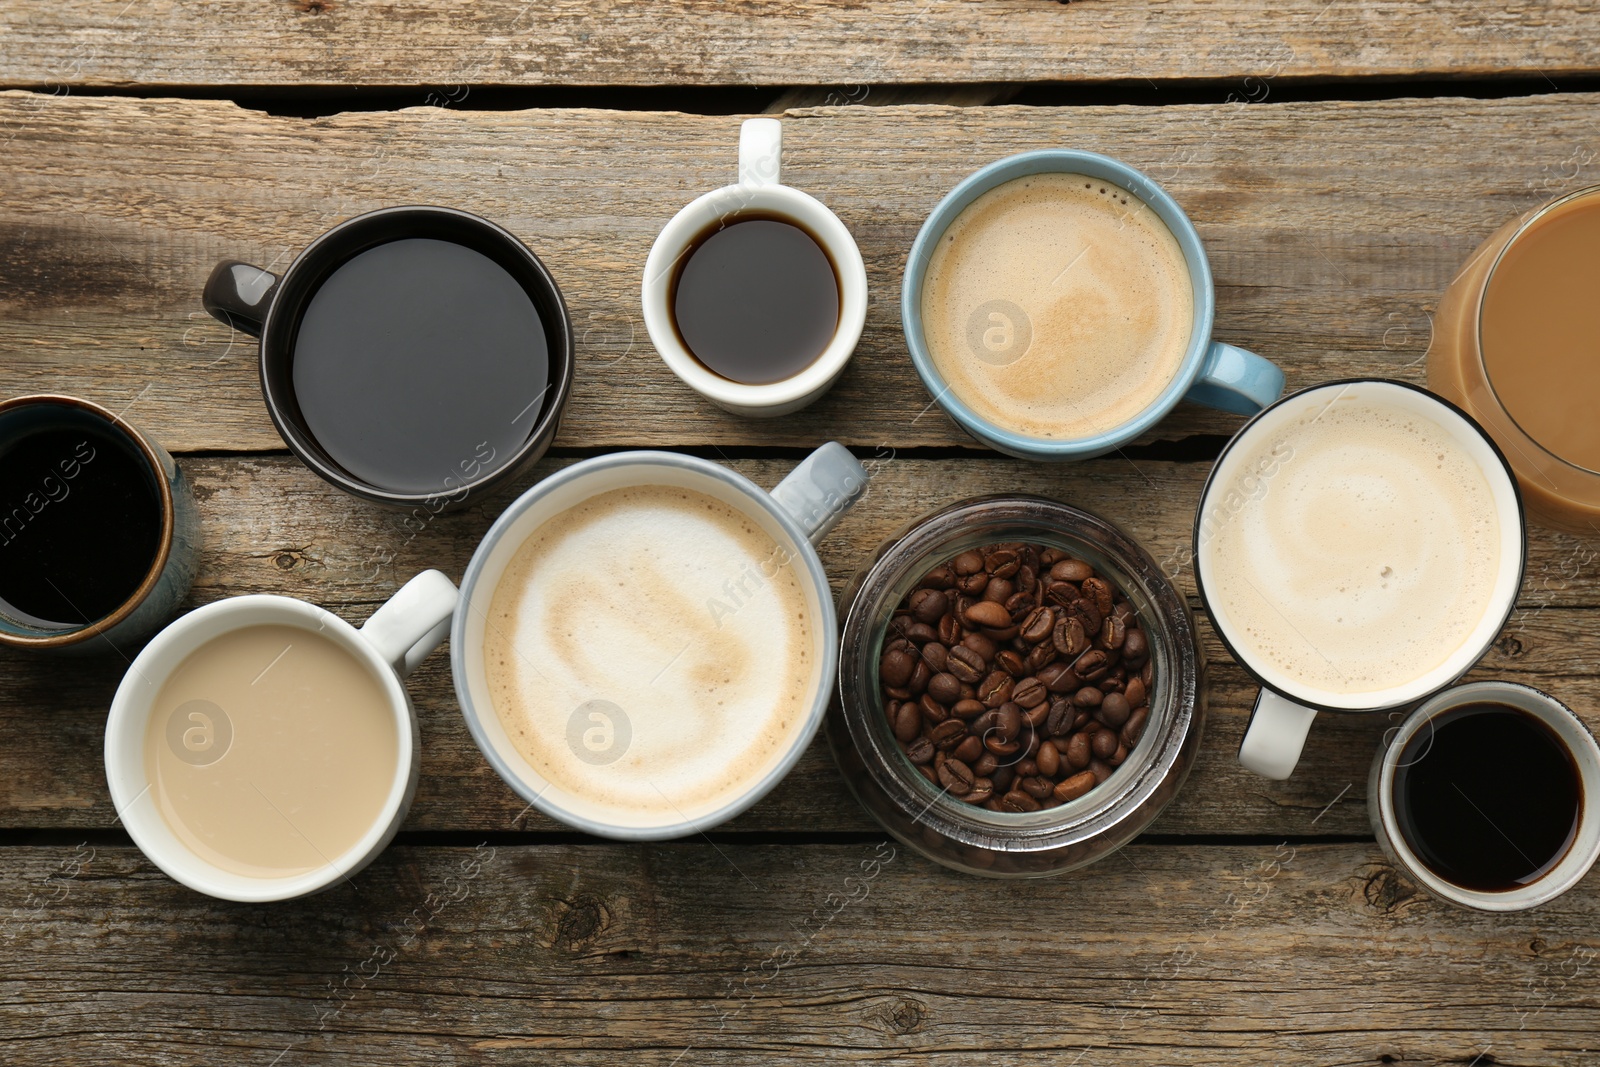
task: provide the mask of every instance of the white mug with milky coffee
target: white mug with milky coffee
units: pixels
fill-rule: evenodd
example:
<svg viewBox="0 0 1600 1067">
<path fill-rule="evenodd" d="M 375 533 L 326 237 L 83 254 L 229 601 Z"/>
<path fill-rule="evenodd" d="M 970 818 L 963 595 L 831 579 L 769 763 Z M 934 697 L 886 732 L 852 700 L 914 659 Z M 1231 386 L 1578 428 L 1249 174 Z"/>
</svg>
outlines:
<svg viewBox="0 0 1600 1067">
<path fill-rule="evenodd" d="M 383 850 L 400 826 L 416 790 L 419 766 L 416 719 L 403 679 L 445 639 L 457 601 L 457 589 L 443 573 L 431 569 L 416 575 L 358 629 L 318 606 L 282 595 L 246 595 L 204 605 L 168 625 L 134 659 L 111 704 L 104 745 L 107 779 L 118 816 L 139 848 L 168 875 L 192 889 L 223 899 L 250 902 L 285 900 L 321 891 L 349 879 Z"/>
<path fill-rule="evenodd" d="M 1503 456 L 1477 423 L 1458 408 L 1417 386 L 1378 378 L 1331 381 L 1294 393 L 1262 411 L 1223 448 L 1202 492 L 1194 529 L 1195 580 L 1217 633 L 1234 657 L 1262 686 L 1238 755 L 1243 766 L 1270 779 L 1290 777 L 1316 713 L 1406 708 L 1453 683 L 1484 655 L 1512 611 L 1520 588 L 1526 554 L 1524 517 L 1517 487 Z"/>
</svg>

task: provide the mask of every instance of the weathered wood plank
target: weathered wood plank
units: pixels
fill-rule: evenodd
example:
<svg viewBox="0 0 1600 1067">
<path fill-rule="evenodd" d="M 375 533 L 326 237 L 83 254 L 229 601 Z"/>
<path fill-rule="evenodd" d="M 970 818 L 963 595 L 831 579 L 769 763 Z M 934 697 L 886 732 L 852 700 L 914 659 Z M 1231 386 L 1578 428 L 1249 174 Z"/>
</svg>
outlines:
<svg viewBox="0 0 1600 1067">
<path fill-rule="evenodd" d="M 856 845 L 393 848 L 353 881 L 310 900 L 266 907 L 220 904 L 175 885 L 130 848 L 7 848 L 0 874 L 0 949 L 9 963 L 0 984 L 0 1055 L 9 1063 L 301 1063 L 333 1056 L 423 1064 L 545 1062 L 614 1065 L 623 1049 L 638 1063 L 879 1062 L 896 1055 L 948 1067 L 980 1061 L 1109 1064 L 1531 1064 L 1578 1067 L 1593 1064 L 1600 1026 L 1600 888 L 1593 879 L 1546 908 L 1509 917 L 1466 914 L 1419 896 L 1367 844 L 1225 847 L 1134 846 L 1090 869 L 1046 883 L 1001 883 L 950 874 L 905 851 L 868 843 Z"/>
<path fill-rule="evenodd" d="M 0 393 L 62 388 L 122 407 L 174 449 L 255 449 L 280 446 L 258 396 L 254 343 L 211 321 L 199 307 L 199 288 L 214 261 L 232 255 L 281 269 L 299 248 L 339 219 L 383 204 L 433 202 L 471 208 L 507 225 L 543 256 L 567 293 L 579 336 L 577 382 L 558 444 L 807 445 L 831 437 L 867 447 L 969 444 L 916 381 L 899 328 L 898 289 L 902 263 L 922 218 L 952 185 L 983 162 L 1039 145 L 1076 145 L 1121 155 L 1171 186 L 1208 241 L 1220 293 L 1217 333 L 1280 361 L 1294 387 L 1339 375 L 1380 373 L 1421 380 L 1433 302 L 1478 241 L 1508 216 L 1596 173 L 1595 95 L 1170 107 L 1024 108 L 849 107 L 789 113 L 785 176 L 833 206 L 859 238 L 873 296 L 859 354 L 834 391 L 799 417 L 753 422 L 719 412 L 674 378 L 651 349 L 637 308 L 640 271 L 654 234 L 689 196 L 731 179 L 738 118 L 593 111 L 459 112 L 429 108 L 308 120 L 271 117 L 222 102 L 65 98 L 11 92 L 0 96 Z M 1239 420 L 1182 405 L 1152 436 L 1231 432 Z"/>
<path fill-rule="evenodd" d="M 495 0 L 452 11 L 418 3 L 352 4 L 337 0 L 306 0 L 268 5 L 226 0 L 197 7 L 164 0 L 128 8 L 119 2 L 69 5 L 23 0 L 8 5 L 1 27 L 0 85 L 60 86 L 655 85 L 969 82 L 1368 76 L 1402 77 L 1581 73 L 1600 69 L 1600 18 L 1585 0 L 1516 1 L 1490 9 L 1459 0 L 1420 5 L 1384 0 L 1332 5 L 1319 0 L 1117 3 L 1018 0 L 883 0 L 862 4 L 836 0 L 728 5 L 705 0 L 648 0 L 644 3 Z"/>
<path fill-rule="evenodd" d="M 194 603 L 250 592 L 280 592 L 313 600 L 356 622 L 416 571 L 432 565 L 459 579 L 474 547 L 512 492 L 460 514 L 413 519 L 347 499 L 287 457 L 184 459 L 202 499 L 206 549 Z M 1180 564 L 1205 465 L 1102 460 L 1058 468 L 1003 459 L 926 460 L 884 457 L 875 463 L 870 490 L 822 545 L 823 563 L 838 583 L 901 524 L 928 508 L 989 492 L 1038 492 L 1080 504 L 1115 520 L 1172 567 L 1181 588 L 1193 597 L 1192 575 Z M 1153 829 L 1167 834 L 1365 834 L 1364 785 L 1369 761 L 1391 720 L 1381 716 L 1326 716 L 1315 726 L 1301 772 L 1287 783 L 1269 783 L 1239 769 L 1235 757 L 1255 688 L 1230 659 L 1202 617 L 1203 648 L 1210 662 L 1210 724 L 1189 786 Z M 0 826 L 105 828 L 115 822 L 103 778 L 101 754 L 104 714 L 125 665 L 119 660 L 66 667 L 61 661 L 0 652 Z M 1600 569 L 1600 546 L 1535 531 L 1525 602 L 1477 676 L 1515 678 L 1554 692 L 1600 729 L 1600 633 L 1595 576 Z M 487 767 L 460 720 L 445 654 L 434 656 L 412 680 L 424 742 L 422 782 L 407 828 L 433 830 L 551 829 L 555 825 L 539 817 L 518 818 L 524 806 Z M 850 797 L 820 740 L 778 790 L 728 829 L 744 831 L 870 830 L 874 825 Z M 732 465 L 763 485 L 774 485 L 791 464 L 777 460 L 739 460 Z M 523 479 L 525 485 L 568 461 L 550 459 Z"/>
</svg>

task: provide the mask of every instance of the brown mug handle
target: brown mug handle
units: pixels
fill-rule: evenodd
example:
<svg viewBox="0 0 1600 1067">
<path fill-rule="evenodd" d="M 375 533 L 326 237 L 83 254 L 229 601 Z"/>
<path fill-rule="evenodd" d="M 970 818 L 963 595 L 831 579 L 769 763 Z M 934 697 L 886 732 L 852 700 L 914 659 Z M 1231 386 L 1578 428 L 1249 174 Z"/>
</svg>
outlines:
<svg viewBox="0 0 1600 1067">
<path fill-rule="evenodd" d="M 203 289 L 202 302 L 205 309 L 217 319 L 243 332 L 259 337 L 263 330 L 267 314 L 278 285 L 279 277 L 265 270 L 239 261 L 228 260 L 220 263 L 214 268 Z"/>
</svg>

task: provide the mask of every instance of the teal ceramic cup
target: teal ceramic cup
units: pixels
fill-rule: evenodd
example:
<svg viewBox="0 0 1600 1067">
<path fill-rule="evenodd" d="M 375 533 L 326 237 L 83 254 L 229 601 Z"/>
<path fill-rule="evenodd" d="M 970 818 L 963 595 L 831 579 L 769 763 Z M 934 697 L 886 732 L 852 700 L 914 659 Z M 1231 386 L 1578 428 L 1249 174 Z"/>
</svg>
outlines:
<svg viewBox="0 0 1600 1067">
<path fill-rule="evenodd" d="M 1182 399 L 1234 414 L 1252 415 L 1281 397 L 1284 372 L 1263 357 L 1212 338 L 1216 296 L 1209 264 L 1196 229 L 1176 202 L 1155 182 L 1136 169 L 1104 155 L 1081 150 L 1049 149 L 1018 154 L 989 164 L 963 180 L 936 207 L 921 228 L 909 255 L 902 286 L 902 324 L 911 356 L 924 385 L 944 410 L 972 436 L 1001 452 L 1022 458 L 1045 460 L 1074 460 L 1100 455 L 1129 442 L 1155 425 Z M 925 276 L 934 249 L 956 217 L 983 194 L 1009 181 L 1041 173 L 1077 173 L 1114 185 L 1148 206 L 1174 236 L 1184 256 L 1193 291 L 1193 318 L 1188 348 L 1171 381 L 1146 408 L 1109 430 L 1086 438 L 1046 438 L 1014 432 L 979 415 L 955 393 L 936 368 L 927 347 L 921 311 Z"/>
</svg>

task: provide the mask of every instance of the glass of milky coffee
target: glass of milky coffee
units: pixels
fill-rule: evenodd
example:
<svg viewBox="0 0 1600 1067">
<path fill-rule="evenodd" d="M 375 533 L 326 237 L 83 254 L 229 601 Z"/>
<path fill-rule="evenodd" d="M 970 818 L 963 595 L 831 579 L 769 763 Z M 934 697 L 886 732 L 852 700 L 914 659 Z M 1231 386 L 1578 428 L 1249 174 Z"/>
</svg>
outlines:
<svg viewBox="0 0 1600 1067">
<path fill-rule="evenodd" d="M 748 808 L 787 773 L 818 729 L 835 676 L 838 635 L 830 588 L 814 547 L 865 487 L 866 473 L 843 446 L 831 442 L 810 455 L 769 493 L 723 466 L 689 456 L 653 451 L 618 452 L 574 464 L 540 482 L 510 506 L 493 525 L 468 566 L 452 634 L 452 669 L 467 726 L 491 765 L 532 807 L 577 829 L 621 840 L 673 838 L 714 826 Z"/>
<path fill-rule="evenodd" d="M 1507 461 L 1481 427 L 1459 408 L 1416 386 L 1378 378 L 1328 382 L 1288 396 L 1253 419 L 1226 445 L 1203 489 L 1194 530 L 1195 576 L 1203 600 L 1223 644 L 1262 685 L 1239 755 L 1245 767 L 1273 779 L 1290 777 L 1317 711 L 1369 711 L 1408 707 L 1453 683 L 1484 655 L 1515 605 L 1527 552 L 1521 499 Z"/>
<path fill-rule="evenodd" d="M 1237 414 L 1251 415 L 1280 397 L 1285 377 L 1276 366 L 1254 353 L 1211 339 L 1216 297 L 1207 257 L 1194 227 L 1177 203 L 1150 178 L 1122 162 L 1091 152 L 1053 149 L 1030 152 L 997 161 L 969 176 L 941 201 L 923 225 L 909 255 L 902 290 L 902 322 L 914 366 L 934 399 L 971 435 L 1001 452 L 1025 458 L 1067 461 L 1105 453 L 1145 433 L 1183 399 Z"/>
</svg>

